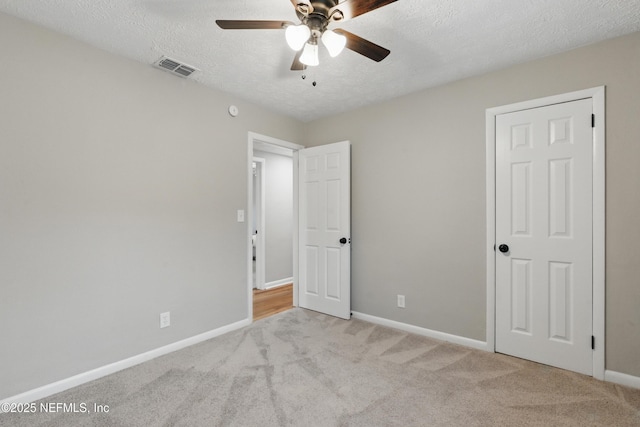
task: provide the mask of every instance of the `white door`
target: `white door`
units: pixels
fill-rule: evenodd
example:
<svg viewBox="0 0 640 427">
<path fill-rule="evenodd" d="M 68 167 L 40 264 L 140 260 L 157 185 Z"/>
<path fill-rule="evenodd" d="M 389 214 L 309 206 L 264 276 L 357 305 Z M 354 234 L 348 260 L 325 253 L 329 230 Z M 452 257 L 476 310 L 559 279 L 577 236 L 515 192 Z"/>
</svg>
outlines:
<svg viewBox="0 0 640 427">
<path fill-rule="evenodd" d="M 322 146 L 299 150 L 299 306 L 305 308 L 349 320 L 351 314 L 350 291 L 350 143 L 346 141 Z"/>
<path fill-rule="evenodd" d="M 592 336 L 592 183 L 593 165 L 592 99 L 586 99 L 500 115 L 496 119 L 496 351 L 554 366 L 591 375 L 593 367 Z"/>
</svg>

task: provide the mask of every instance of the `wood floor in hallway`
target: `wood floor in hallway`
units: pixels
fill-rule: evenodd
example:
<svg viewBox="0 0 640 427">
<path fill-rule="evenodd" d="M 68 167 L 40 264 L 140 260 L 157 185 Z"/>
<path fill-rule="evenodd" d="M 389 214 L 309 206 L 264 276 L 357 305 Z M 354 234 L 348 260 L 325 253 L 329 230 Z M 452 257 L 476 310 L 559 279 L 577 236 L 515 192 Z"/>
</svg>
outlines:
<svg viewBox="0 0 640 427">
<path fill-rule="evenodd" d="M 293 284 L 289 284 L 266 290 L 260 290 L 254 289 L 253 294 L 253 320 L 255 321 L 293 308 Z"/>
</svg>

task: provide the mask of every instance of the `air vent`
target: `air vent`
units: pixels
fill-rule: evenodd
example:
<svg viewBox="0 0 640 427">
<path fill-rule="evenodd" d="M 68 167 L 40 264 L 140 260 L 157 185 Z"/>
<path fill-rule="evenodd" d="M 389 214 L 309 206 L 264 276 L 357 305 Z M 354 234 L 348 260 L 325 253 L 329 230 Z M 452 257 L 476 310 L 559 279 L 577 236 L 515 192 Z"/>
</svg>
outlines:
<svg viewBox="0 0 640 427">
<path fill-rule="evenodd" d="M 168 71 L 181 77 L 189 77 L 193 73 L 200 70 L 193 67 L 180 62 L 173 59 L 162 56 L 157 62 L 156 61 L 153 65 L 158 68 Z"/>
</svg>

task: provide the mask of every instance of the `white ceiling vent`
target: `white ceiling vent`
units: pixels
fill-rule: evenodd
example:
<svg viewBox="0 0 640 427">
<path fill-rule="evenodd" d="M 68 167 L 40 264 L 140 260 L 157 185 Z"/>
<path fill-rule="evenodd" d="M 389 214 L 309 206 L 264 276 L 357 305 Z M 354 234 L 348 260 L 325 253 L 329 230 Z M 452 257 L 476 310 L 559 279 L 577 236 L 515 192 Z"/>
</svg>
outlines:
<svg viewBox="0 0 640 427">
<path fill-rule="evenodd" d="M 173 59 L 162 56 L 157 62 L 156 61 L 153 65 L 158 68 L 168 71 L 181 77 L 189 77 L 193 73 L 199 70 L 194 67 L 185 64 Z"/>
</svg>

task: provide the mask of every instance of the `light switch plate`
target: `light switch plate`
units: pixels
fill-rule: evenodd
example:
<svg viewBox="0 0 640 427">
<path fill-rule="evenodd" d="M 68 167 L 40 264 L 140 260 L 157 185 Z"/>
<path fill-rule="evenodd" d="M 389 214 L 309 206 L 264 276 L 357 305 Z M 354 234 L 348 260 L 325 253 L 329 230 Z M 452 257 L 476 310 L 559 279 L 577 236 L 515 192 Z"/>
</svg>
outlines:
<svg viewBox="0 0 640 427">
<path fill-rule="evenodd" d="M 240 209 L 242 210 L 237 210 L 237 222 L 244 222 L 245 220 L 245 214 L 244 210 Z"/>
</svg>

